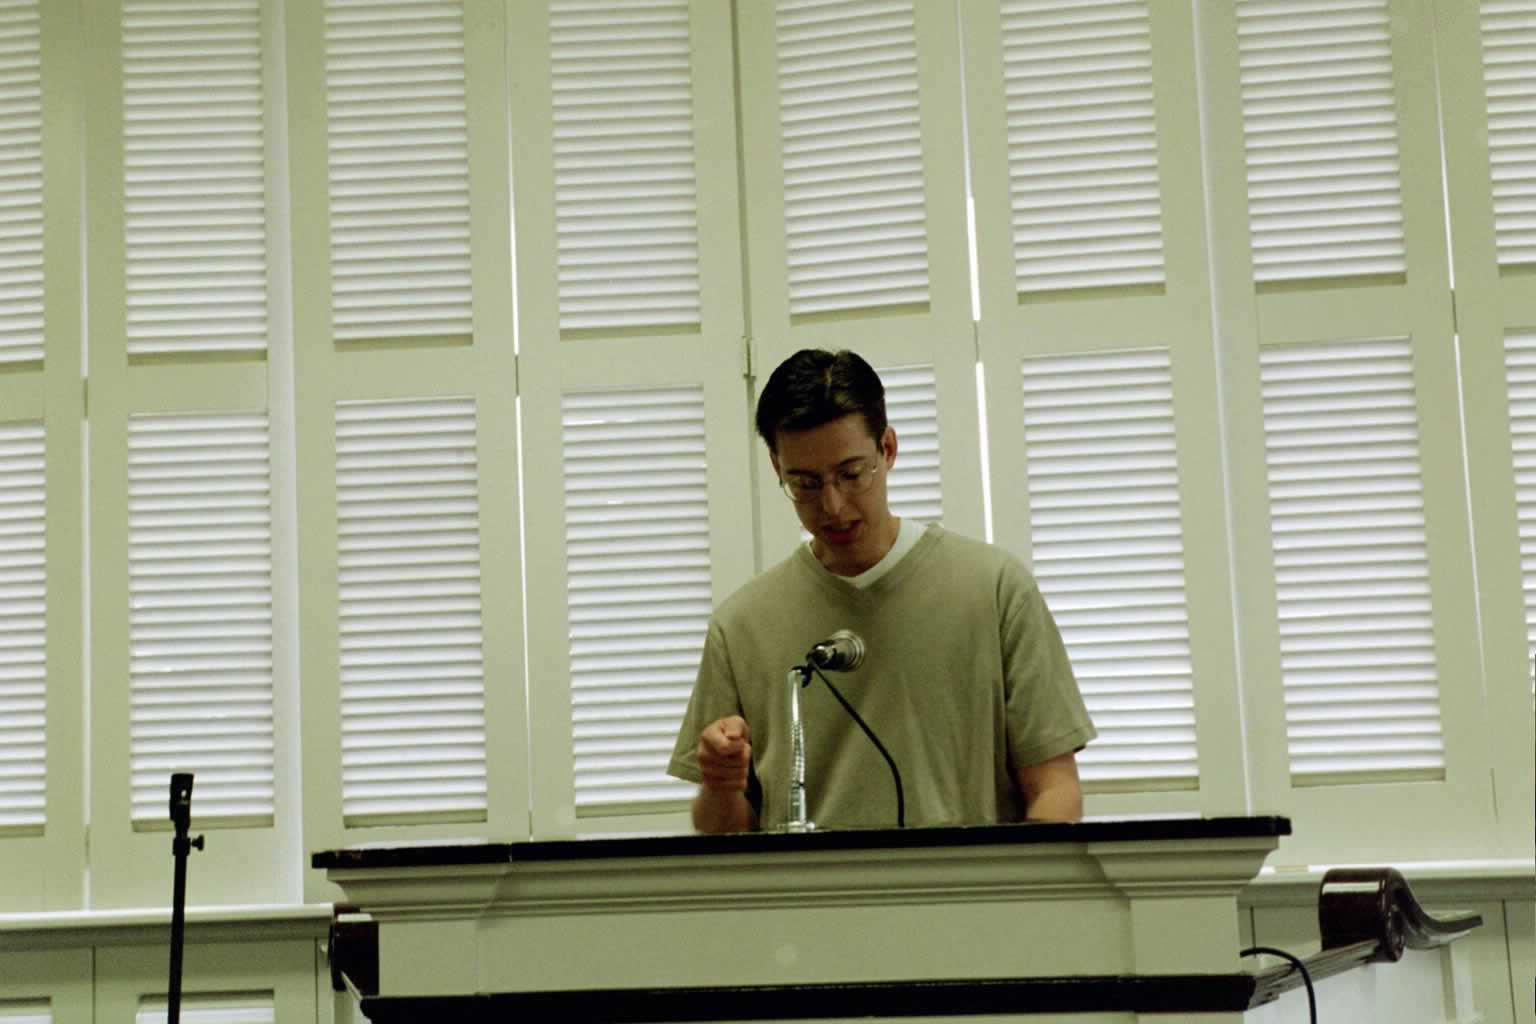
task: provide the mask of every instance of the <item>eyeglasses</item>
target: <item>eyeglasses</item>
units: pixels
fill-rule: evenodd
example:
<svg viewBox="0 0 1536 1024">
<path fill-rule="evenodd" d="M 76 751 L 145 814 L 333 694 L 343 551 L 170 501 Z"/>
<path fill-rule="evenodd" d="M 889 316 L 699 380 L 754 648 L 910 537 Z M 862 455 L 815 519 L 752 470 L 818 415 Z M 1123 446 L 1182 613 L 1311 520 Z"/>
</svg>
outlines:
<svg viewBox="0 0 1536 1024">
<path fill-rule="evenodd" d="M 882 463 L 878 458 L 868 458 L 839 467 L 831 476 L 831 484 L 844 497 L 858 496 L 869 491 L 879 473 Z M 819 475 L 807 473 L 789 473 L 780 477 L 780 486 L 784 493 L 797 504 L 811 504 L 820 501 L 827 481 Z"/>
</svg>

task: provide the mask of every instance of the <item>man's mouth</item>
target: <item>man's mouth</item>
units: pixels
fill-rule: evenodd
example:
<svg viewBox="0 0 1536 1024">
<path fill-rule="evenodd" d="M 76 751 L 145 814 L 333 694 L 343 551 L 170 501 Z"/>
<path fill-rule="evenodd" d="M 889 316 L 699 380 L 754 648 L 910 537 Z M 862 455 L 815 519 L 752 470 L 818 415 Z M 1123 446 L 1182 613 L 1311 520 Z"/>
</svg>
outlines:
<svg viewBox="0 0 1536 1024">
<path fill-rule="evenodd" d="M 854 540 L 858 534 L 860 523 L 856 522 L 843 527 L 826 526 L 822 528 L 821 532 L 824 539 L 831 543 L 838 544 L 846 544 Z"/>
</svg>

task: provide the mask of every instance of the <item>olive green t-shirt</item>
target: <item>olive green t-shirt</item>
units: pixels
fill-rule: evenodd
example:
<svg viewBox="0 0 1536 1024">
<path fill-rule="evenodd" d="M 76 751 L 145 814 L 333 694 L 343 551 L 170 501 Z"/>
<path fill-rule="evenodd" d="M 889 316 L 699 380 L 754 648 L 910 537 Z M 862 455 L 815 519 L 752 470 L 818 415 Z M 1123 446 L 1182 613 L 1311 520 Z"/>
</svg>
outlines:
<svg viewBox="0 0 1536 1024">
<path fill-rule="evenodd" d="M 845 627 L 862 636 L 868 652 L 860 669 L 830 678 L 885 744 L 902 773 L 908 826 L 993 823 L 1023 817 L 1012 770 L 1080 749 L 1096 734 L 1077 687 L 1061 638 L 1032 576 L 1017 558 L 998 548 L 931 526 L 893 569 L 863 590 L 823 568 L 806 546 L 738 590 L 717 609 L 709 628 L 696 684 L 668 770 L 676 777 L 699 783 L 696 748 L 700 730 L 719 718 L 739 713 L 750 729 L 754 770 L 761 786 L 760 827 L 773 828 L 787 821 L 790 762 L 788 673 L 814 644 Z M 884 759 L 819 679 L 800 693 L 806 740 L 807 805 L 818 827 L 890 826 L 896 823 L 895 787 Z"/>
</svg>

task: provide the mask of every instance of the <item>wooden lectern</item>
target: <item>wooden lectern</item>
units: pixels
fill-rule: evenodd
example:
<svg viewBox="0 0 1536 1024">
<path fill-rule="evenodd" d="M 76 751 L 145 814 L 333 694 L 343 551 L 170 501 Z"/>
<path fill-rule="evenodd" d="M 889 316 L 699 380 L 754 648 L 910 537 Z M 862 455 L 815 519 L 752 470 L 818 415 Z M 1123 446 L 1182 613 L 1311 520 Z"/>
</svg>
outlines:
<svg viewBox="0 0 1536 1024">
<path fill-rule="evenodd" d="M 1244 970 L 1238 896 L 1291 827 L 1284 817 L 1237 817 L 938 828 L 630 838 L 496 844 L 354 848 L 318 853 L 313 859 L 369 922 L 345 914 L 333 931 L 331 957 L 336 981 L 351 981 L 373 1021 L 557 1019 L 567 1021 L 773 1020 L 846 1017 L 1070 1014 L 1074 1024 L 1116 1024 L 1140 1019 L 1230 1024 L 1286 986 L 1289 967 L 1262 973 Z M 1364 936 L 1334 935 L 1356 963 L 1383 956 L 1368 919 Z M 1386 898 L 1351 882 L 1369 920 Z"/>
</svg>

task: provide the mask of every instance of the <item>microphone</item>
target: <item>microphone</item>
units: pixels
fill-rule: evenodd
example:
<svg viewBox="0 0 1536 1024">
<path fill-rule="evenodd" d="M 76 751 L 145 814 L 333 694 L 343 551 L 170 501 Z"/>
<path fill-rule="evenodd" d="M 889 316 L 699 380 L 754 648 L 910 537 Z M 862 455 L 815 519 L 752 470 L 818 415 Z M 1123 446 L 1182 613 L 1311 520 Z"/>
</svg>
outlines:
<svg viewBox="0 0 1536 1024">
<path fill-rule="evenodd" d="M 852 671 L 862 664 L 866 651 L 865 644 L 858 635 L 847 629 L 842 629 L 835 632 L 826 640 L 814 645 L 806 655 L 806 660 L 812 665 L 825 671 Z"/>
</svg>

